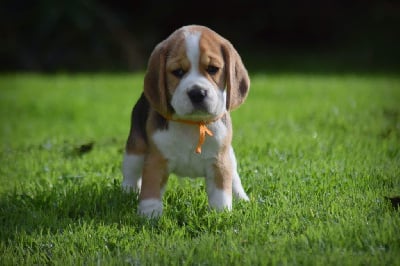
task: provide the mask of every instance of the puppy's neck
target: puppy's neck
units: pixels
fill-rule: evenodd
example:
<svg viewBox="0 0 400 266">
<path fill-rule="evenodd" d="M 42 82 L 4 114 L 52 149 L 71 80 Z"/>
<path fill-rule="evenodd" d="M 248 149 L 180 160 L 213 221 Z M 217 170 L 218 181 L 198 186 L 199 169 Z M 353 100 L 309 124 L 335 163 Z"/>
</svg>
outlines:
<svg viewBox="0 0 400 266">
<path fill-rule="evenodd" d="M 225 114 L 224 112 L 223 114 L 215 118 L 207 120 L 197 121 L 181 119 L 178 119 L 170 117 L 165 117 L 167 120 L 190 125 L 198 126 L 199 130 L 199 140 L 195 150 L 196 153 L 201 154 L 202 150 L 202 146 L 204 143 L 207 135 L 211 137 L 213 136 L 213 132 L 206 126 L 209 124 L 215 122 L 222 118 Z"/>
</svg>

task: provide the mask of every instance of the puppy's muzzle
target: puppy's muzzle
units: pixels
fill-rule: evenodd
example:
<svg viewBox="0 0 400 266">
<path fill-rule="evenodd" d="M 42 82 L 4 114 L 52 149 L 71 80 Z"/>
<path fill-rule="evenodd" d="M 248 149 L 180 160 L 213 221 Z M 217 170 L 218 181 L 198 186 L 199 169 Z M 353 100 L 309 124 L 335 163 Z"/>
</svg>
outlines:
<svg viewBox="0 0 400 266">
<path fill-rule="evenodd" d="M 207 96 L 207 90 L 197 85 L 195 85 L 189 89 L 187 93 L 189 98 L 193 104 L 201 104 Z"/>
</svg>

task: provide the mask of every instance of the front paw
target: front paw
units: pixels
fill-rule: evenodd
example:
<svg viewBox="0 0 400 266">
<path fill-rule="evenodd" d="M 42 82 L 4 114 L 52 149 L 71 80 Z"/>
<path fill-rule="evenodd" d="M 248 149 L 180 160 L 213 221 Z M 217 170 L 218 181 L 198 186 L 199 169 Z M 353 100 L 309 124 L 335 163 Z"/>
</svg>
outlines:
<svg viewBox="0 0 400 266">
<path fill-rule="evenodd" d="M 229 212 L 232 208 L 232 198 L 231 194 L 227 193 L 226 191 L 222 190 L 215 189 L 215 190 L 208 194 L 209 204 L 210 207 L 218 211 L 228 210 Z"/>
<path fill-rule="evenodd" d="M 157 218 L 161 216 L 162 215 L 163 207 L 162 201 L 158 199 L 144 199 L 139 202 L 138 209 L 138 214 L 141 216 L 148 218 Z"/>
</svg>

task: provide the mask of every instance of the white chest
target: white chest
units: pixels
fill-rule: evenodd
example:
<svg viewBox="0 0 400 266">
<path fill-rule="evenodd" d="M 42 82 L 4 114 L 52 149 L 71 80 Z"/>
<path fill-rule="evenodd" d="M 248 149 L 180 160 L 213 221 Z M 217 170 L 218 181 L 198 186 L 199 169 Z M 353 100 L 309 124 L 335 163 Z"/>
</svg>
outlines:
<svg viewBox="0 0 400 266">
<path fill-rule="evenodd" d="M 170 121 L 168 130 L 159 130 L 154 133 L 152 137 L 154 142 L 168 162 L 168 169 L 170 173 L 174 173 L 183 177 L 205 177 L 210 169 L 227 134 L 226 126 L 220 121 L 215 122 L 207 126 L 212 132 L 214 136 L 206 136 L 205 142 L 202 146 L 202 151 L 199 155 L 195 150 L 199 140 L 199 127 L 195 125 L 189 125 L 177 122 Z"/>
</svg>

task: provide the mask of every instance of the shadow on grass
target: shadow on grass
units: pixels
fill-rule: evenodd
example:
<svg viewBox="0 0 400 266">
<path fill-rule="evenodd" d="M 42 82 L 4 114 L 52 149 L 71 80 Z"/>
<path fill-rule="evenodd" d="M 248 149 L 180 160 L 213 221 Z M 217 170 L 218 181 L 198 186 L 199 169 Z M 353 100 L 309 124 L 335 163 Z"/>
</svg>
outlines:
<svg viewBox="0 0 400 266">
<path fill-rule="evenodd" d="M 162 219 L 146 219 L 137 215 L 138 198 L 136 194 L 123 192 L 119 181 L 107 179 L 91 182 L 84 181 L 82 177 L 64 177 L 51 184 L 47 181 L 40 181 L 29 187 L 10 192 L 0 197 L 0 240 L 6 243 L 11 240 L 16 239 L 22 234 L 34 235 L 44 233 L 56 234 L 65 232 L 72 226 L 80 226 L 86 224 L 95 226 L 112 225 L 121 228 L 127 226 L 138 231 L 144 228 L 156 232 L 163 232 L 172 228 L 182 228 L 187 237 L 196 237 L 206 232 L 220 232 L 232 226 L 230 217 L 234 214 L 230 212 L 218 212 L 209 210 L 203 185 L 197 183 L 196 187 L 189 188 L 185 185 L 174 184 L 177 188 L 165 194 L 163 201 L 166 206 Z M 190 193 L 205 194 L 199 197 L 190 197 Z M 246 203 L 235 203 L 239 205 Z"/>
<path fill-rule="evenodd" d="M 72 224 L 82 223 L 109 224 L 127 224 L 135 227 L 144 225 L 145 221 L 136 215 L 137 203 L 137 195 L 132 193 L 128 194 L 123 192 L 117 180 L 104 180 L 94 183 L 85 183 L 79 181 L 79 177 L 67 177 L 57 181 L 55 184 L 44 184 L 39 182 L 32 188 L 25 188 L 21 190 L 8 193 L 0 198 L 0 239 L 4 240 L 11 239 L 20 232 L 24 232 L 28 234 L 44 231 L 48 231 L 52 233 L 63 232 L 66 228 Z M 83 184 L 76 185 L 81 182 Z"/>
</svg>

